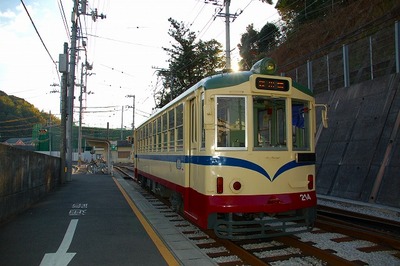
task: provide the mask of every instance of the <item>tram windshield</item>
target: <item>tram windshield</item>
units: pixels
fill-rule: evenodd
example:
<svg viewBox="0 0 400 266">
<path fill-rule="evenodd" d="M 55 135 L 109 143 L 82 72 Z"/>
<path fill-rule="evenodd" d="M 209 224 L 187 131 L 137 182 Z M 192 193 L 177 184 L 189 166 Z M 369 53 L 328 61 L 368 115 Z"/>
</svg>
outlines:
<svg viewBox="0 0 400 266">
<path fill-rule="evenodd" d="M 292 118 L 293 150 L 310 150 L 310 118 L 309 112 L 310 114 L 310 108 L 308 102 L 292 99 Z"/>
<path fill-rule="evenodd" d="M 240 147 L 247 147 L 246 138 L 246 108 L 246 98 L 242 96 L 217 96 L 217 126 L 216 124 L 217 131 L 217 147 L 230 148 L 240 149 Z"/>
<path fill-rule="evenodd" d="M 286 123 L 286 98 L 273 98 L 262 96 L 253 96 L 254 124 L 254 145 L 255 149 L 263 150 L 266 149 L 287 149 L 286 130 L 287 132 Z"/>
</svg>

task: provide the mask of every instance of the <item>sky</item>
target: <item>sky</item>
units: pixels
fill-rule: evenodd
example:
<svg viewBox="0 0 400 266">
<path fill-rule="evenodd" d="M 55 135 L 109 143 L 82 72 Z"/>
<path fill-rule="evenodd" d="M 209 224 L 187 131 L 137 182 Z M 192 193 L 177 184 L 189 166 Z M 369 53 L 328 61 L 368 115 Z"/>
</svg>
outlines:
<svg viewBox="0 0 400 266">
<path fill-rule="evenodd" d="M 97 9 L 99 15 L 104 14 L 107 18 L 93 21 L 91 16 L 80 15 L 83 35 L 87 49 L 79 52 L 79 66 L 86 60 L 94 66 L 87 76 L 87 88 L 82 98 L 83 110 L 82 125 L 88 127 L 107 127 L 107 121 L 110 128 L 132 128 L 133 114 L 132 110 L 133 98 L 127 95 L 135 95 L 135 126 L 140 125 L 150 114 L 155 106 L 153 95 L 157 84 L 156 69 L 168 67 L 168 55 L 162 48 L 171 48 L 174 40 L 167 34 L 170 27 L 169 18 L 182 22 L 203 41 L 215 39 L 221 43 L 225 49 L 226 45 L 224 17 L 213 17 L 217 6 L 201 0 L 88 0 L 87 13 Z M 60 79 L 61 75 L 58 71 L 58 60 L 66 41 L 70 45 L 72 0 L 0 0 L 0 90 L 8 94 L 23 98 L 40 110 L 54 115 L 60 118 Z M 241 35 L 246 32 L 246 27 L 252 23 L 258 32 L 265 24 L 278 21 L 279 16 L 273 5 L 269 5 L 258 0 L 231 0 L 230 14 L 243 12 L 230 24 L 230 40 L 232 68 L 240 59 L 237 46 L 240 42 Z M 79 101 L 80 87 L 75 87 L 74 122 L 78 125 L 79 117 Z M 81 82 L 80 68 L 76 74 L 76 84 Z M 63 17 L 66 18 L 67 27 L 63 22 Z M 28 11 L 28 15 L 22 3 L 23 1 Z"/>
</svg>

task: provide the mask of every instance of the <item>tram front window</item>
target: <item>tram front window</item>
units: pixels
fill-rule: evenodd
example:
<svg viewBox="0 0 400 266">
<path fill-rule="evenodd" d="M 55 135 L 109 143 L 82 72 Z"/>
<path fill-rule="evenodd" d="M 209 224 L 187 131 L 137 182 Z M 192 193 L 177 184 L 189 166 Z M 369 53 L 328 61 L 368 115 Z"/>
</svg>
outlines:
<svg viewBox="0 0 400 266">
<path fill-rule="evenodd" d="M 233 148 L 240 149 L 240 147 L 246 147 L 246 103 L 246 98 L 241 96 L 218 96 L 216 101 L 217 105 L 217 124 L 216 126 L 217 130 L 216 134 L 217 142 L 217 147 L 222 148 Z"/>
<path fill-rule="evenodd" d="M 266 150 L 287 149 L 286 132 L 286 99 L 282 98 L 274 98 L 262 96 L 254 96 L 253 99 L 254 121 L 254 145 L 255 149 Z"/>
<path fill-rule="evenodd" d="M 293 145 L 293 150 L 310 150 L 310 121 L 309 114 L 310 112 L 309 103 L 304 101 L 298 100 L 292 100 L 292 123 Z"/>
</svg>

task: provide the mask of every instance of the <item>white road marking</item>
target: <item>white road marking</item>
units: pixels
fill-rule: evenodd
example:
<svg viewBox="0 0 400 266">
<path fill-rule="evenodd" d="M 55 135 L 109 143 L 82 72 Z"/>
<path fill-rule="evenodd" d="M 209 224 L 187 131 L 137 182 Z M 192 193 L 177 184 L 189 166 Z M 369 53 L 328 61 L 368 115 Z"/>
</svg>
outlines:
<svg viewBox="0 0 400 266">
<path fill-rule="evenodd" d="M 46 253 L 42 260 L 40 264 L 40 266 L 65 266 L 69 264 L 69 263 L 75 255 L 77 253 L 67 253 L 68 250 L 71 243 L 77 226 L 78 220 L 79 219 L 72 219 L 65 234 L 61 244 L 56 252 L 57 253 Z"/>
</svg>

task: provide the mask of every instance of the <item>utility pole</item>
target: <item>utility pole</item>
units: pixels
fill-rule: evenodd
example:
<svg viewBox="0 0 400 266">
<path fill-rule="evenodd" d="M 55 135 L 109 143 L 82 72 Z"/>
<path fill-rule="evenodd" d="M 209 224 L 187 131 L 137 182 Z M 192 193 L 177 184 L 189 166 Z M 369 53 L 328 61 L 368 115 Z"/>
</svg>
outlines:
<svg viewBox="0 0 400 266">
<path fill-rule="evenodd" d="M 87 75 L 89 75 L 86 71 L 91 70 L 93 66 L 88 63 L 86 59 L 85 61 L 86 62 L 81 64 L 81 83 L 79 84 L 80 90 L 80 95 L 79 100 L 80 104 L 79 111 L 79 119 L 78 140 L 78 164 L 80 167 L 82 160 L 82 121 L 83 103 L 82 105 L 83 99 L 83 93 L 85 93 L 86 95 L 87 89 Z M 91 75 L 92 73 L 89 74 Z M 84 79 L 85 76 L 85 81 Z"/>
<path fill-rule="evenodd" d="M 226 68 L 227 70 L 231 69 L 231 65 L 230 48 L 230 14 L 229 12 L 230 0 L 225 0 L 225 18 L 226 36 Z"/>
<path fill-rule="evenodd" d="M 75 78 L 76 56 L 77 50 L 76 48 L 78 24 L 79 13 L 78 8 L 78 1 L 74 1 L 74 5 L 71 18 L 72 26 L 71 44 L 70 63 L 69 80 L 67 94 L 68 102 L 67 109 L 67 113 L 66 138 L 67 142 L 66 153 L 67 151 L 66 160 L 66 164 L 67 170 L 66 181 L 72 181 L 72 151 L 73 147 L 72 143 L 73 115 L 74 95 L 75 83 Z"/>
<path fill-rule="evenodd" d="M 65 183 L 66 179 L 65 175 L 67 171 L 66 164 L 66 129 L 67 107 L 67 93 L 68 71 L 68 43 L 64 43 L 64 49 L 63 54 L 59 54 L 59 70 L 62 74 L 61 89 L 61 101 L 60 105 L 61 111 L 61 130 L 60 153 L 61 165 L 60 182 L 61 184 Z"/>
<path fill-rule="evenodd" d="M 235 14 L 230 14 L 229 8 L 230 6 L 231 0 L 224 0 L 225 13 L 219 12 L 216 16 L 225 18 L 226 38 L 226 52 L 225 50 L 226 56 L 226 69 L 229 70 L 231 69 L 231 61 L 230 50 L 231 52 L 230 45 L 230 21 L 232 18 L 232 22 L 243 12 L 241 9 L 239 13 L 236 12 Z M 214 5 L 221 6 L 218 0 L 206 0 L 205 4 L 206 3 L 211 3 Z M 221 7 L 220 12 L 222 9 Z"/>
<path fill-rule="evenodd" d="M 98 15 L 97 8 L 89 14 L 86 13 L 87 0 L 75 0 L 71 18 L 72 25 L 71 30 L 71 44 L 70 63 L 69 80 L 67 93 L 68 103 L 67 109 L 66 138 L 67 147 L 66 150 L 66 180 L 71 182 L 72 170 L 72 153 L 73 147 L 72 143 L 73 133 L 72 131 L 73 127 L 73 112 L 74 100 L 75 78 L 75 72 L 77 52 L 78 25 L 78 19 L 81 14 L 86 15 L 90 15 L 95 22 L 98 17 L 102 19 L 106 18 L 106 16 L 102 14 Z"/>
<path fill-rule="evenodd" d="M 123 118 L 124 106 L 120 107 L 122 108 L 121 111 L 121 134 L 120 139 L 123 140 Z"/>
<path fill-rule="evenodd" d="M 132 106 L 128 106 L 128 107 L 133 109 L 132 126 L 132 131 L 134 131 L 135 125 L 135 95 L 126 95 L 125 97 L 129 98 L 133 98 L 133 104 Z"/>
<path fill-rule="evenodd" d="M 49 152 L 51 156 L 52 154 L 52 125 L 51 110 L 49 112 Z"/>
</svg>

